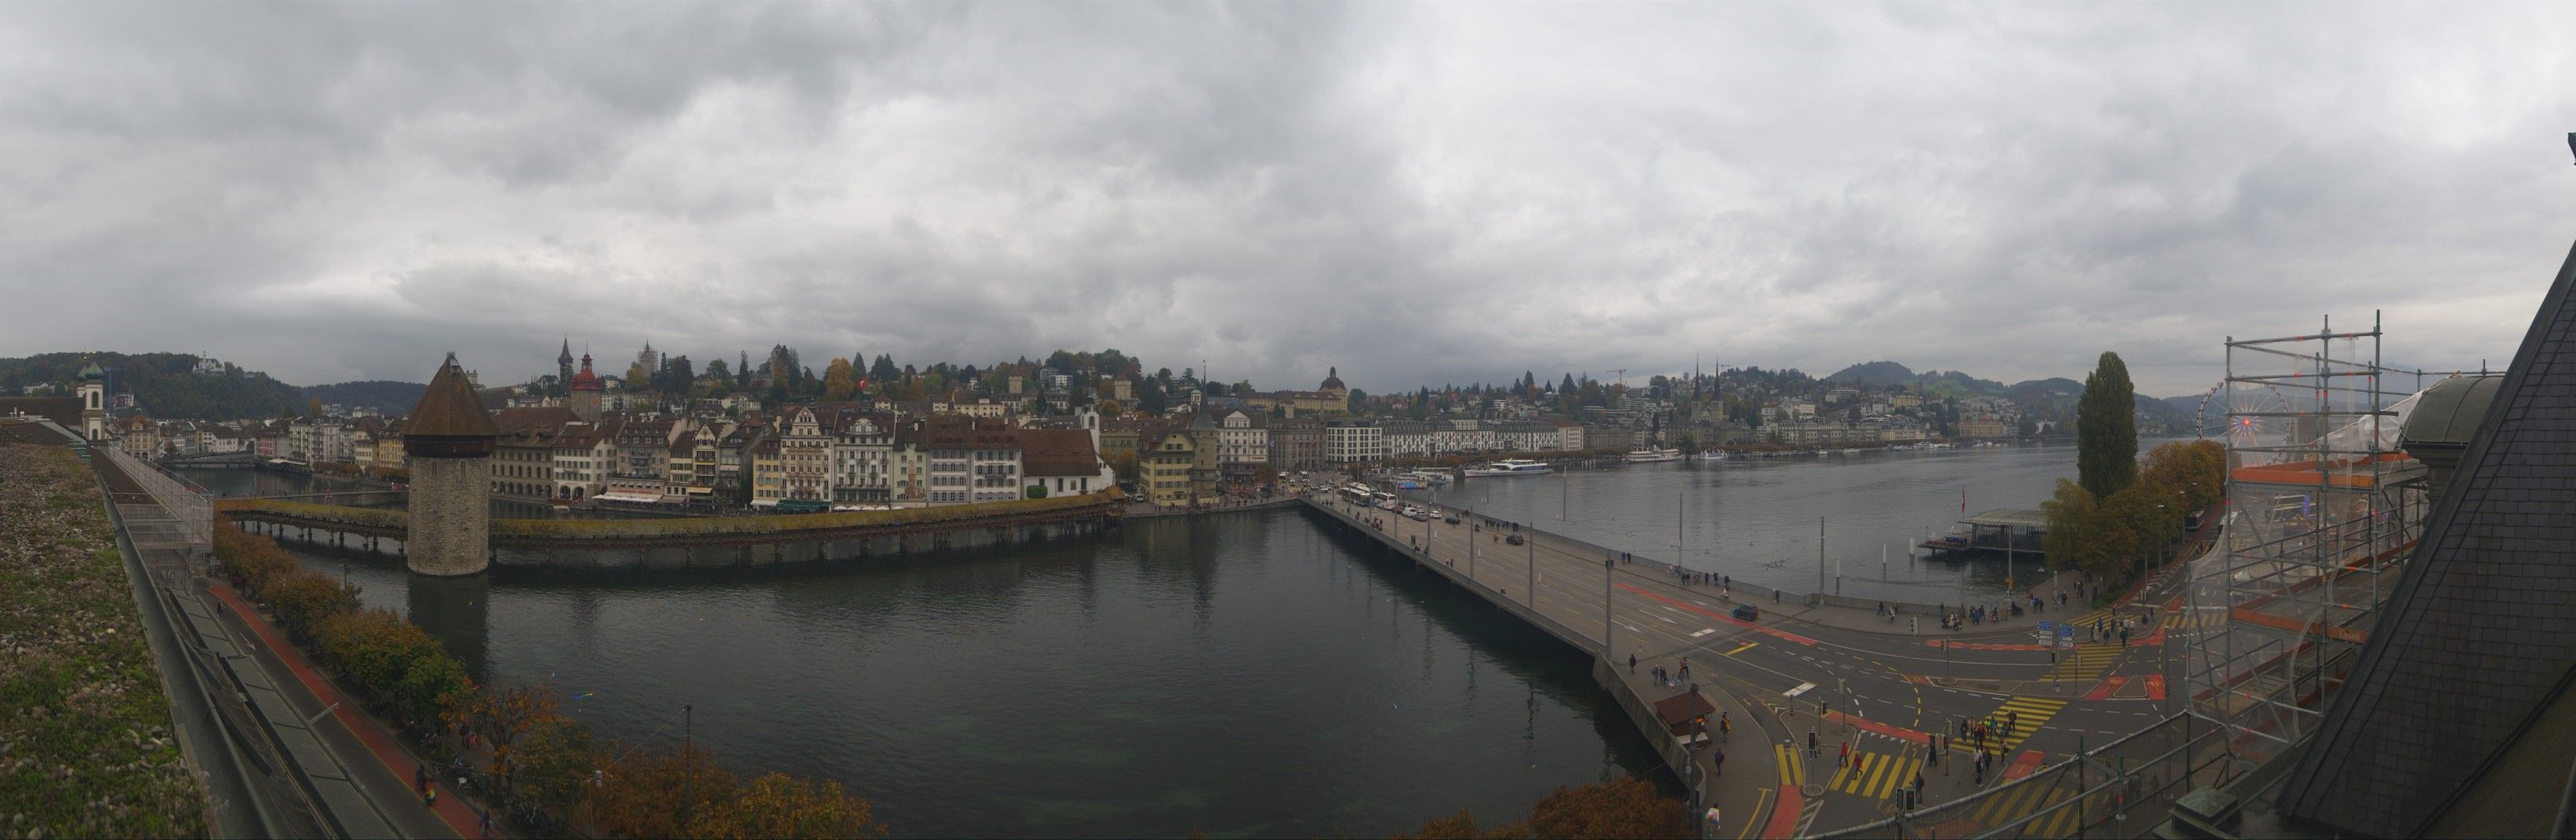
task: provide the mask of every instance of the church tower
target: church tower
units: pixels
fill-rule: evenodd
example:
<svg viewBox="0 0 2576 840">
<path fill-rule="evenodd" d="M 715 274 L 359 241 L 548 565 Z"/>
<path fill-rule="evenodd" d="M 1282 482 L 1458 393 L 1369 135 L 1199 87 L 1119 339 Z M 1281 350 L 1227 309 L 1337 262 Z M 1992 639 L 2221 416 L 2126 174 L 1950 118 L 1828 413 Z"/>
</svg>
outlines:
<svg viewBox="0 0 2576 840">
<path fill-rule="evenodd" d="M 580 358 L 580 370 L 570 378 L 568 406 L 578 419 L 591 423 L 599 422 L 603 384 L 593 370 L 592 357 L 586 353 Z"/>
<path fill-rule="evenodd" d="M 557 382 L 557 387 L 568 387 L 574 373 L 573 366 L 574 358 L 569 351 L 568 335 L 564 340 L 563 345 L 558 357 L 559 375 Z"/>
<path fill-rule="evenodd" d="M 406 554 L 409 568 L 416 573 L 439 576 L 473 575 L 485 571 L 489 562 L 489 524 L 490 460 L 499 430 L 476 396 L 454 354 L 450 352 L 413 409 L 404 429 L 403 446 L 412 463 L 413 479 L 409 502 Z"/>
<path fill-rule="evenodd" d="M 98 366 L 94 358 L 77 373 L 78 384 L 77 388 L 82 404 L 83 433 L 88 442 L 99 443 L 107 439 L 107 409 L 105 399 L 105 372 Z"/>
</svg>

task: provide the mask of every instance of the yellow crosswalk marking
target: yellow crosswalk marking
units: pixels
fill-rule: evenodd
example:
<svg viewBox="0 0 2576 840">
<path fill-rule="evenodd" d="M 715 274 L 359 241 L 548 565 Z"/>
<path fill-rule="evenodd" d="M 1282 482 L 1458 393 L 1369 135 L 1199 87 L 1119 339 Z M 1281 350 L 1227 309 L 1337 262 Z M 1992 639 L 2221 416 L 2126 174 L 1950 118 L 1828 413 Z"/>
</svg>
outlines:
<svg viewBox="0 0 2576 840">
<path fill-rule="evenodd" d="M 1781 786 L 1792 787 L 1805 785 L 1804 758 L 1802 749 L 1788 744 L 1773 744 L 1778 763 Z"/>
<path fill-rule="evenodd" d="M 2227 613 L 2219 611 L 2186 611 L 2165 616 L 2162 626 L 2174 630 L 2188 630 L 2216 627 L 2226 624 Z"/>
<path fill-rule="evenodd" d="M 1851 764 L 1838 769 L 1828 787 L 1874 799 L 1889 798 L 1909 786 L 1923 764 L 1920 758 L 1909 755 L 1892 755 L 1868 752 L 1855 752 Z"/>
<path fill-rule="evenodd" d="M 2066 794 L 2049 782 L 2031 781 L 2006 788 L 1985 797 L 1986 801 L 1976 807 L 1973 817 L 1978 823 L 1989 826 L 1999 826 L 2021 818 L 2064 798 Z M 2018 836 L 2040 836 L 2032 832 L 2023 831 Z"/>
<path fill-rule="evenodd" d="M 1999 740 L 1988 740 L 1988 746 L 1993 747 L 2004 759 L 2010 759 L 2012 751 L 2071 701 L 2061 699 L 2016 696 L 1993 711 L 1972 720 L 1977 721 L 1992 720 L 2001 736 Z M 1974 737 L 1952 738 L 1952 750 L 1973 753 L 1977 747 Z M 2018 712 L 2018 726 L 2006 733 L 2003 728 L 2011 721 L 2010 712 Z"/>
<path fill-rule="evenodd" d="M 2116 643 L 2109 644 L 2080 645 L 2073 651 L 2058 651 L 2056 665 L 2049 673 L 2050 678 L 2062 680 L 2090 680 L 2098 677 L 2130 649 Z"/>
<path fill-rule="evenodd" d="M 1728 651 L 1723 655 L 1732 656 L 1759 645 L 1759 643 L 1746 643 L 1746 644 Z"/>
</svg>

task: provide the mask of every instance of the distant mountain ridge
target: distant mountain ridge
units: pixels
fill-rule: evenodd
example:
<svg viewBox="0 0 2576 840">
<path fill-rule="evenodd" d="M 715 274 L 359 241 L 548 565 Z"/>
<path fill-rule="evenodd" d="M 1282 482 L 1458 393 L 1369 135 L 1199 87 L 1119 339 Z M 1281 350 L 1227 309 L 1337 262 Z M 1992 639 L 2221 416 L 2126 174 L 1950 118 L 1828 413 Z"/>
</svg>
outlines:
<svg viewBox="0 0 2576 840">
<path fill-rule="evenodd" d="M 224 419 L 269 418 L 302 413 L 306 401 L 299 389 L 268 377 L 265 373 L 224 365 L 212 373 L 195 372 L 201 357 L 193 354 L 163 353 L 130 354 L 103 352 L 99 353 L 44 353 L 22 358 L 0 358 L 0 389 L 13 393 L 25 386 L 54 385 L 69 394 L 77 371 L 93 359 L 108 372 L 112 394 L 133 394 L 136 405 L 152 417 L 171 419 Z"/>
<path fill-rule="evenodd" d="M 1935 371 L 1919 374 L 1903 364 L 1892 361 L 1873 361 L 1851 365 L 1824 378 L 1824 382 L 1882 387 L 1916 386 L 1929 398 L 1962 399 L 1979 396 L 2004 397 L 2049 419 L 2059 419 L 2060 414 L 2071 418 L 2072 407 L 2084 389 L 2082 381 L 2058 376 L 2008 384 L 1980 378 L 1960 371 Z M 2189 404 L 2176 409 L 2172 401 L 2186 399 L 2181 397 L 2161 399 L 2137 395 L 2138 410 L 2150 416 L 2178 421 L 2189 419 L 2199 396 L 2189 396 Z"/>
</svg>

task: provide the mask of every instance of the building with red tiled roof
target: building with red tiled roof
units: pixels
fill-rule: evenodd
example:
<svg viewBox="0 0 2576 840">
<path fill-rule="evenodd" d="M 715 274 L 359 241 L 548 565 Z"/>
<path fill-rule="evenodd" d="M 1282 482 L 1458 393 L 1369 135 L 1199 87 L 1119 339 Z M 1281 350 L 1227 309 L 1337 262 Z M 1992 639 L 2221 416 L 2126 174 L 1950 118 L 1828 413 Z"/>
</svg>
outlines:
<svg viewBox="0 0 2576 840">
<path fill-rule="evenodd" d="M 1091 431 L 1084 429 L 1026 429 L 1019 432 L 1025 495 L 1031 490 L 1040 490 L 1050 496 L 1096 492 L 1115 484 L 1115 475 L 1101 460 L 1095 450 Z"/>
</svg>

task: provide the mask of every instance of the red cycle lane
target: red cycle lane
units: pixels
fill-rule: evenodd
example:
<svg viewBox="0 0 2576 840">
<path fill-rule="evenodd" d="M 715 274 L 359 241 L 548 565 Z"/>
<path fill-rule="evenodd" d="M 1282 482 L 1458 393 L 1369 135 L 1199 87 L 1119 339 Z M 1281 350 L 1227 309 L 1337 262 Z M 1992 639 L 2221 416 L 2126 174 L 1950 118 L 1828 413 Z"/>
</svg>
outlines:
<svg viewBox="0 0 2576 840">
<path fill-rule="evenodd" d="M 390 734 L 361 713 L 307 663 L 300 651 L 286 641 L 249 603 L 227 587 L 219 585 L 207 588 L 229 607 L 292 672 L 318 702 L 330 708 L 334 717 L 353 733 L 397 780 L 412 780 L 420 770 L 428 770 L 432 779 L 438 778 L 437 768 L 426 767 L 413 759 Z M 460 837 L 477 836 L 480 814 L 453 795 L 453 789 L 441 784 L 442 794 L 435 809 L 442 822 Z"/>
</svg>

